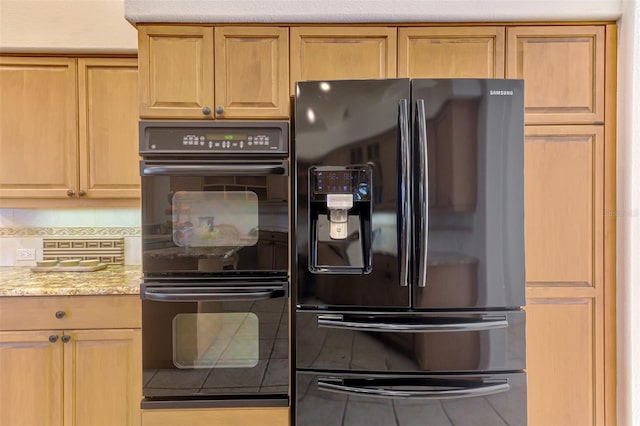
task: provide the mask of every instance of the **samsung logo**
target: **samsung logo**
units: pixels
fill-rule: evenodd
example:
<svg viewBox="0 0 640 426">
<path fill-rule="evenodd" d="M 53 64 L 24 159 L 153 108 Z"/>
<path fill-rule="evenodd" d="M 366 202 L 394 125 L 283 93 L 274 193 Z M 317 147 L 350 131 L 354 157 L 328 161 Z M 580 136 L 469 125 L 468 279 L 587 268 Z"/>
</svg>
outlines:
<svg viewBox="0 0 640 426">
<path fill-rule="evenodd" d="M 495 96 L 513 96 L 514 93 L 513 90 L 490 90 L 490 95 Z"/>
</svg>

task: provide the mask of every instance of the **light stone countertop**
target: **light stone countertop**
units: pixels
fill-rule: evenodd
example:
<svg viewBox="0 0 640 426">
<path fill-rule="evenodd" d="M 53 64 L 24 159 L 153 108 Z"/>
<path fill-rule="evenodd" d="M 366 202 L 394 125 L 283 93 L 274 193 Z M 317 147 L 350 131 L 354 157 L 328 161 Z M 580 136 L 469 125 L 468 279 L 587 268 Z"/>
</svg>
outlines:
<svg viewBox="0 0 640 426">
<path fill-rule="evenodd" d="M 116 295 L 139 294 L 139 287 L 142 275 L 141 266 L 108 265 L 105 269 L 92 272 L 32 272 L 30 268 L 22 266 L 8 267 L 0 267 L 0 297 L 9 296 L 58 296 L 81 295 Z"/>
</svg>

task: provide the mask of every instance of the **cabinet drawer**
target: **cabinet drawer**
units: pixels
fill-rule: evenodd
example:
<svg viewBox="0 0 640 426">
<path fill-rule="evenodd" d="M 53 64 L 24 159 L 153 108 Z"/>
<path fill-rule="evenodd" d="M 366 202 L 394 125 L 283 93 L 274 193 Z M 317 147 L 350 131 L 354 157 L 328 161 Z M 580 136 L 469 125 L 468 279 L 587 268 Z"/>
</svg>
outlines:
<svg viewBox="0 0 640 426">
<path fill-rule="evenodd" d="M 273 426 L 289 426 L 289 411 L 288 407 L 268 408 L 258 408 L 249 407 L 245 408 L 223 408 L 201 409 L 174 409 L 142 410 L 142 426 L 167 426 L 182 425 L 199 426 L 218 425 L 233 426 L 250 425 Z"/>
<path fill-rule="evenodd" d="M 141 328 L 141 303 L 138 295 L 110 295 L 108 296 L 82 296 L 18 297 L 6 297 L 0 298 L 0 330 L 4 331 L 13 330 L 65 329 L 133 328 Z"/>
</svg>

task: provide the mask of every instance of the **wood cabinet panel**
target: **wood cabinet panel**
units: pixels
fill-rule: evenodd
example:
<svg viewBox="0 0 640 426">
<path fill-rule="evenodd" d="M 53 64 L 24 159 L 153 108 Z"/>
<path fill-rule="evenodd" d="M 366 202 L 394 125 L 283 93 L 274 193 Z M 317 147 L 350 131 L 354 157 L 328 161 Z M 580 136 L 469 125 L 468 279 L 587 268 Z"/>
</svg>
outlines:
<svg viewBox="0 0 640 426">
<path fill-rule="evenodd" d="M 0 57 L 0 143 L 2 155 L 0 155 L 0 198 L 67 197 L 66 193 L 71 188 L 76 189 L 78 172 L 77 145 L 76 66 L 75 59 L 68 58 Z"/>
<path fill-rule="evenodd" d="M 141 330 L 112 330 L 88 330 L 65 332 L 71 339 L 65 346 L 64 362 L 65 378 L 65 401 L 70 401 L 65 406 L 65 424 L 102 426 L 103 425 L 140 425 L 140 412 L 139 405 L 142 398 Z"/>
<path fill-rule="evenodd" d="M 140 80 L 139 79 L 140 117 L 210 119 L 214 101 L 214 88 L 213 59 L 214 49 L 213 28 L 206 26 L 182 26 L 140 25 L 138 29 L 138 37 Z M 209 114 L 203 114 L 203 107 L 209 107 Z"/>
<path fill-rule="evenodd" d="M 163 410 L 142 410 L 142 426 L 245 426 L 249 425 L 272 426 L 289 426 L 289 409 L 286 407 L 278 408 L 230 408 Z"/>
<path fill-rule="evenodd" d="M 564 425 L 585 425 L 602 424 L 602 410 L 596 406 L 601 405 L 598 387 L 600 380 L 597 364 L 600 360 L 597 348 L 601 346 L 600 337 L 595 306 L 592 299 L 558 299 L 529 299 L 527 307 L 527 342 L 528 398 L 528 425 L 533 426 Z"/>
<path fill-rule="evenodd" d="M 71 329 L 122 328 L 141 328 L 141 304 L 139 295 L 106 295 L 104 296 L 80 296 L 4 297 L 0 298 L 0 330 Z M 56 316 L 56 312 L 62 312 L 61 319 Z"/>
<path fill-rule="evenodd" d="M 604 121 L 605 75 L 605 26 L 537 26 L 507 28 L 507 48 L 506 52 L 507 78 L 520 78 L 525 80 L 525 120 L 527 124 L 598 124 Z"/>
<path fill-rule="evenodd" d="M 291 55 L 290 59 L 291 79 L 290 93 L 294 93 L 295 81 L 312 80 L 382 78 L 391 78 L 396 76 L 396 28 L 390 27 L 348 27 L 291 27 Z"/>
<path fill-rule="evenodd" d="M 529 285 L 559 285 L 594 286 L 601 284 L 602 256 L 602 223 L 603 201 L 602 197 L 603 179 L 603 129 L 598 126 L 565 126 L 541 127 L 526 127 L 525 152 L 525 191 L 526 279 Z"/>
<path fill-rule="evenodd" d="M 140 180 L 138 162 L 138 110 L 137 93 L 138 83 L 137 60 L 133 58 L 114 59 L 94 58 L 92 59 L 78 59 L 79 118 L 80 190 L 85 192 L 87 198 L 140 198 Z"/>
<path fill-rule="evenodd" d="M 0 425 L 27 426 L 40 425 L 61 426 L 63 422 L 63 412 L 61 403 L 63 388 L 63 371 L 62 367 L 63 351 L 62 345 L 49 342 L 49 337 L 54 333 L 42 331 L 35 332 L 0 332 L 0 371 L 2 377 L 0 381 Z"/>
<path fill-rule="evenodd" d="M 398 77 L 424 78 L 504 78 L 504 54 L 505 32 L 504 27 L 491 27 L 431 27 L 399 28 L 398 33 Z"/>
<path fill-rule="evenodd" d="M 284 27 L 215 27 L 215 87 L 216 117 L 221 118 L 289 118 L 289 96 L 288 92 L 289 72 L 288 60 L 289 56 L 289 48 L 288 29 Z M 222 112 L 218 114 L 218 107 L 222 107 Z"/>
</svg>

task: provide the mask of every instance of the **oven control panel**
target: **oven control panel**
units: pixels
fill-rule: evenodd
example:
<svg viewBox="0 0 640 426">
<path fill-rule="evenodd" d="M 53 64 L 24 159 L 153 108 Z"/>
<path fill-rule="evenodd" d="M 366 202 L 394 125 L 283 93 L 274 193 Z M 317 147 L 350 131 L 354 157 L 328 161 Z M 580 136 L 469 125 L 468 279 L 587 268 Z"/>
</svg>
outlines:
<svg viewBox="0 0 640 426">
<path fill-rule="evenodd" d="M 284 122 L 219 122 L 215 123 L 173 122 L 140 121 L 140 154 L 163 153 L 198 153 L 209 154 L 213 153 L 230 154 L 248 153 L 253 154 L 288 153 L 288 123 Z"/>
</svg>

